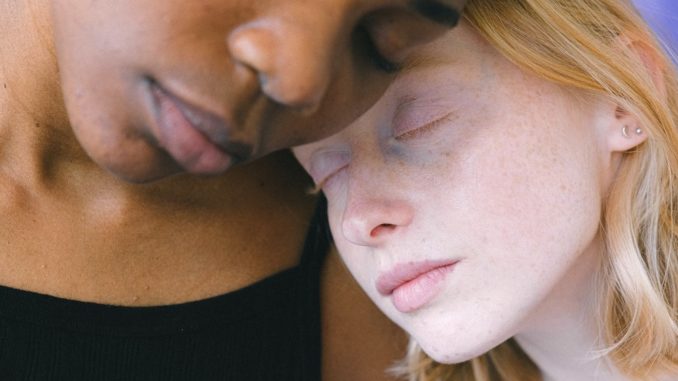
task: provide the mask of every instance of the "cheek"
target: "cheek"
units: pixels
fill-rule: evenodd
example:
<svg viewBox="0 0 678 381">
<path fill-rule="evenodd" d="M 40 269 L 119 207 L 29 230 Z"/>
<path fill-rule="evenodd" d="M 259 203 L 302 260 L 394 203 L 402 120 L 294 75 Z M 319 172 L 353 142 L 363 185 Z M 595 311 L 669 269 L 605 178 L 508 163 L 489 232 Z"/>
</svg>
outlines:
<svg viewBox="0 0 678 381">
<path fill-rule="evenodd" d="M 542 127 L 549 130 L 532 132 L 526 126 L 521 134 L 498 136 L 495 130 L 466 141 L 464 150 L 445 165 L 439 164 L 427 176 L 415 175 L 420 187 L 417 203 L 421 222 L 429 233 L 425 239 L 435 241 L 438 256 L 463 256 L 462 265 L 452 273 L 447 286 L 446 297 L 437 308 L 426 311 L 426 319 L 409 319 L 405 326 L 429 352 L 441 361 L 454 362 L 465 360 L 488 350 L 519 331 L 522 323 L 543 303 L 554 288 L 566 279 L 567 274 L 594 239 L 600 218 L 600 190 L 595 163 L 595 153 L 581 146 L 578 138 L 561 136 L 556 127 Z"/>
<path fill-rule="evenodd" d="M 543 297 L 564 275 L 595 237 L 600 219 L 600 190 L 595 170 L 588 164 L 590 157 L 583 151 L 571 152 L 566 145 L 543 144 L 538 140 L 534 142 L 524 141 L 515 141 L 504 150 L 495 149 L 494 155 L 485 157 L 477 162 L 476 170 L 468 187 L 461 191 L 460 198 L 467 201 L 461 208 L 459 222 L 467 227 L 468 237 L 472 237 L 475 252 L 488 262 L 488 266 L 482 271 L 485 279 L 492 279 L 496 282 L 505 282 L 507 291 L 513 289 L 512 299 L 519 299 L 521 294 L 529 299 Z M 491 284 L 478 284 L 483 289 L 501 288 Z"/>
<path fill-rule="evenodd" d="M 428 217 L 452 228 L 449 232 L 464 231 L 479 247 L 494 246 L 529 257 L 552 249 L 563 254 L 566 250 L 555 250 L 559 246 L 578 252 L 597 230 L 600 216 L 601 189 L 595 133 L 590 111 L 577 104 L 563 90 L 528 77 L 525 85 L 502 88 L 489 97 L 495 106 L 475 119 L 469 117 L 467 124 L 445 152 L 437 149 L 440 162 L 419 170 L 418 183 L 429 184 L 430 193 L 418 199 L 420 203 L 436 204 Z M 450 214 L 443 220 L 435 217 L 444 210 Z"/>
<path fill-rule="evenodd" d="M 595 166 L 596 158 L 595 153 L 587 149 L 580 139 L 562 132 L 559 127 L 541 124 L 536 127 L 518 128 L 523 132 L 514 136 L 506 135 L 506 141 L 489 147 L 490 151 L 478 158 L 466 195 L 486 218 L 486 224 L 506 242 L 527 249 L 534 253 L 559 245 L 570 246 L 573 240 L 591 238 L 582 236 L 595 229 L 599 221 L 600 187 Z"/>
</svg>

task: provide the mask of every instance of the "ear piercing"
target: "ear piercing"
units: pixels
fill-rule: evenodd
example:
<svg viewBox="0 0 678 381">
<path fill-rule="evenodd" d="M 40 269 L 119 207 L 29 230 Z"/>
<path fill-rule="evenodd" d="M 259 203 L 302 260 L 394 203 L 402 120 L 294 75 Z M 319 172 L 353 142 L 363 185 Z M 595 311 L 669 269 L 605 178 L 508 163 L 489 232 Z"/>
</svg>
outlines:
<svg viewBox="0 0 678 381">
<path fill-rule="evenodd" d="M 628 126 L 626 125 L 624 125 L 622 129 L 622 135 L 626 138 L 630 137 L 629 136 Z M 635 133 L 640 136 L 643 132 L 642 128 L 639 127 L 635 129 Z"/>
</svg>

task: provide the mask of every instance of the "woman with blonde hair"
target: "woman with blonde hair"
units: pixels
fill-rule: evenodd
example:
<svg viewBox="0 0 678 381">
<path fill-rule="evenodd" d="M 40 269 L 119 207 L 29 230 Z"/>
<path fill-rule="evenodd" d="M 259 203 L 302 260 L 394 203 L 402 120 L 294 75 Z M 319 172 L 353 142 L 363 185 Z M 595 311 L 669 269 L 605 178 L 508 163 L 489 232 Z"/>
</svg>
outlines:
<svg viewBox="0 0 678 381">
<path fill-rule="evenodd" d="M 412 336 L 411 350 L 403 367 L 411 380 L 430 381 L 437 380 L 678 380 L 678 90 L 675 68 L 629 1 L 615 0 L 471 0 L 460 27 L 412 54 L 406 69 L 376 105 L 349 128 L 325 140 L 297 148 L 295 154 L 328 199 L 328 218 L 337 248 L 350 271 L 377 306 Z"/>
</svg>

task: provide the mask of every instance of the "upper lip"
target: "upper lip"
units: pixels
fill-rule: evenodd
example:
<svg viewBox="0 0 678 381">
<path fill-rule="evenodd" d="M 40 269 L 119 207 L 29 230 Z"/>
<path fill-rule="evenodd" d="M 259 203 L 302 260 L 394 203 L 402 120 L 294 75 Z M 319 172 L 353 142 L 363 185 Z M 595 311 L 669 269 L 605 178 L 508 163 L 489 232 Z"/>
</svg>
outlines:
<svg viewBox="0 0 678 381">
<path fill-rule="evenodd" d="M 417 262 L 409 262 L 397 264 L 387 271 L 380 274 L 376 281 L 376 287 L 379 293 L 385 296 L 392 294 L 395 289 L 421 275 L 438 268 L 452 265 L 460 261 L 456 259 L 445 259 L 443 260 L 428 260 Z"/>
<path fill-rule="evenodd" d="M 228 132 L 232 130 L 232 123 L 228 123 L 225 118 L 186 101 L 164 88 L 156 82 L 152 82 L 151 85 L 154 90 L 162 93 L 173 101 L 193 127 L 204 135 L 223 151 L 227 153 L 233 158 L 235 162 L 240 162 L 248 160 L 253 154 L 253 150 L 252 145 L 242 142 L 234 141 Z"/>
</svg>

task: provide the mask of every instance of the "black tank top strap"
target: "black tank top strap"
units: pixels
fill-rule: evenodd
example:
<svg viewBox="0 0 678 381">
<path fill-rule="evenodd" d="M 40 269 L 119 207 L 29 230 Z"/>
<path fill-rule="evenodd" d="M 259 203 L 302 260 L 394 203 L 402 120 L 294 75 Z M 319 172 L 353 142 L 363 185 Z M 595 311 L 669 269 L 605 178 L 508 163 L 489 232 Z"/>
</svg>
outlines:
<svg viewBox="0 0 678 381">
<path fill-rule="evenodd" d="M 304 370 L 303 380 L 321 380 L 322 345 L 322 336 L 320 288 L 322 267 L 330 247 L 331 237 L 328 226 L 327 213 L 327 205 L 325 197 L 321 195 L 317 203 L 315 213 L 310 224 L 299 266 L 301 270 L 300 285 L 299 334 L 303 337 L 304 347 L 304 356 L 310 356 L 302 361 L 306 364 L 312 364 L 312 366 Z"/>
</svg>

